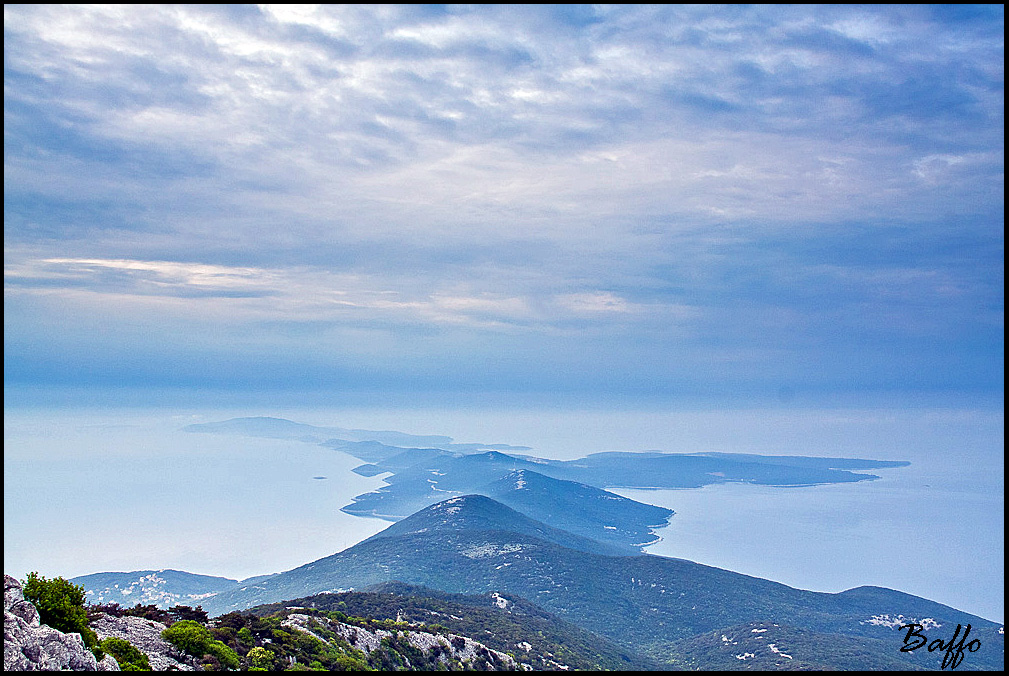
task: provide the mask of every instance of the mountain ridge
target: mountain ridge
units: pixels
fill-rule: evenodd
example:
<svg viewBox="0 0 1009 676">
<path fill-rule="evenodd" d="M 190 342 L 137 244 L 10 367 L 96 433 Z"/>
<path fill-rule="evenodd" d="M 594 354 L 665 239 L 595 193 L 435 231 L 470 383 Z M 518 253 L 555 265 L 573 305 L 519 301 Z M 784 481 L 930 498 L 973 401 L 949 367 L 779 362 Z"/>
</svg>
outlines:
<svg viewBox="0 0 1009 676">
<path fill-rule="evenodd" d="M 340 594 L 397 581 L 453 594 L 495 594 L 508 599 L 521 598 L 583 629 L 601 635 L 628 650 L 674 666 L 689 668 L 693 663 L 681 654 L 684 649 L 697 650 L 709 664 L 727 664 L 726 648 L 701 637 L 729 628 L 759 622 L 787 628 L 789 639 L 809 665 L 817 665 L 814 637 L 835 636 L 837 664 L 863 659 L 865 664 L 889 665 L 895 655 L 910 667 L 933 667 L 938 656 L 925 652 L 901 653 L 900 624 L 917 621 L 948 638 L 953 626 L 971 624 L 985 651 L 971 654 L 968 668 L 1000 668 L 1004 663 L 1004 637 L 1001 626 L 936 602 L 885 588 L 864 586 L 836 594 L 798 590 L 776 582 L 679 559 L 644 554 L 618 556 L 566 546 L 586 539 L 545 525 L 485 495 L 455 496 L 389 526 L 385 531 L 347 549 L 281 573 L 223 590 L 205 599 L 203 607 L 214 615 L 326 593 Z M 754 648 L 742 651 L 764 656 L 754 664 L 770 664 L 769 660 L 788 660 L 764 645 L 759 654 Z"/>
<path fill-rule="evenodd" d="M 650 555 L 613 556 L 581 551 L 513 530 L 446 529 L 408 529 L 369 539 L 353 547 L 242 589 L 224 592 L 209 600 L 207 607 L 220 612 L 319 593 L 351 591 L 394 579 L 453 593 L 500 593 L 520 596 L 572 623 L 657 659 L 668 659 L 677 642 L 703 633 L 751 622 L 767 621 L 816 633 L 861 636 L 882 640 L 899 652 L 900 638 L 888 618 L 927 619 L 946 632 L 949 626 L 971 623 L 988 648 L 984 656 L 971 655 L 973 662 L 993 668 L 1003 662 L 999 625 L 933 601 L 882 588 L 857 588 L 847 595 L 798 590 L 779 583 L 692 562 Z M 486 497 L 445 502 L 435 512 L 459 506 L 461 514 L 469 504 L 482 508 L 493 506 L 502 521 L 511 509 Z M 913 665 L 924 657 L 915 654 L 908 657 Z"/>
</svg>

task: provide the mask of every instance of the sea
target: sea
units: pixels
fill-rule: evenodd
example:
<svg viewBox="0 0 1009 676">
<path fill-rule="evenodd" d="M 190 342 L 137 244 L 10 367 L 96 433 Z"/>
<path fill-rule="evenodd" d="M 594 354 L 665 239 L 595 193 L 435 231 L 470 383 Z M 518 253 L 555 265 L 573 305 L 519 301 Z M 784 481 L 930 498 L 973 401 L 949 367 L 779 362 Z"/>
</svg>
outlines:
<svg viewBox="0 0 1009 676">
<path fill-rule="evenodd" d="M 250 407 L 241 409 L 4 407 L 4 571 L 21 579 L 30 571 L 68 578 L 93 572 L 173 569 L 237 579 L 286 570 L 342 550 L 384 529 L 389 522 L 351 516 L 339 510 L 355 496 L 383 485 L 381 477 L 362 477 L 350 471 L 361 462 L 343 453 L 305 442 L 188 433 L 181 429 L 188 424 L 263 414 L 315 425 L 447 435 L 460 442 L 499 443 L 528 446 L 530 455 L 567 460 L 602 451 L 724 452 L 908 460 L 910 466 L 869 471 L 879 478 L 855 483 L 793 487 L 722 484 L 683 490 L 610 489 L 622 495 L 676 511 L 649 553 L 687 559 L 816 591 L 835 592 L 862 585 L 879 585 L 919 595 L 1001 623 L 1004 615 L 1004 418 L 1002 409 L 853 409 L 628 410 L 524 408 L 519 405 L 499 408 L 321 407 Z"/>
</svg>

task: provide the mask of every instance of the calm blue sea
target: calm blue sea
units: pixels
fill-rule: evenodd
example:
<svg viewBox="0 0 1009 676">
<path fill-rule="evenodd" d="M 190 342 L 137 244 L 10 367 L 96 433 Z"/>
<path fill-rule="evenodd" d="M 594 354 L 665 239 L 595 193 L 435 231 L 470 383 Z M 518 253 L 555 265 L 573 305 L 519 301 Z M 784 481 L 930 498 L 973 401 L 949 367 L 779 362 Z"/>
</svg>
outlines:
<svg viewBox="0 0 1009 676">
<path fill-rule="evenodd" d="M 355 495 L 379 487 L 381 478 L 362 478 L 349 471 L 360 462 L 338 452 L 299 442 L 181 433 L 183 425 L 249 415 L 273 415 L 311 424 L 449 435 L 459 441 L 529 445 L 537 456 L 565 459 L 605 450 L 722 451 L 910 460 L 911 467 L 878 471 L 879 481 L 785 489 L 733 484 L 678 491 L 617 490 L 627 496 L 677 511 L 652 553 L 684 558 L 819 591 L 838 591 L 863 584 L 881 585 L 924 596 L 1000 622 L 1004 614 L 1004 426 L 1002 410 L 791 410 L 673 411 L 393 409 L 94 410 L 88 409 L 5 409 L 4 440 L 4 570 L 20 578 L 29 570 L 68 577 L 100 571 L 172 568 L 237 578 L 288 569 L 343 549 L 383 529 L 387 522 L 352 517 L 339 511 Z"/>
</svg>

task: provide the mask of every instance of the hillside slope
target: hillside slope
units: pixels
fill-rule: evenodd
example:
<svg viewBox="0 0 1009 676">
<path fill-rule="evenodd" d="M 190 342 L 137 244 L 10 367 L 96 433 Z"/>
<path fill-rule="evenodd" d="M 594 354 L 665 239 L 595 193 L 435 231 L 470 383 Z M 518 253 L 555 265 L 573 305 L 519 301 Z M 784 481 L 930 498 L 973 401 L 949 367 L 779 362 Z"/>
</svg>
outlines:
<svg viewBox="0 0 1009 676">
<path fill-rule="evenodd" d="M 338 611 L 354 616 L 401 621 L 444 627 L 454 633 L 477 638 L 488 647 L 514 655 L 519 663 L 536 669 L 613 670 L 652 670 L 660 667 L 659 663 L 642 657 L 619 646 L 607 639 L 571 624 L 519 597 L 507 597 L 497 593 L 478 595 L 453 594 L 422 587 L 393 582 L 374 586 L 365 591 L 315 595 L 252 608 L 247 612 L 259 615 L 267 615 L 292 608 L 305 607 L 321 611 Z"/>
<path fill-rule="evenodd" d="M 427 508 L 354 547 L 252 585 L 224 592 L 208 600 L 206 607 L 217 613 L 331 591 L 346 591 L 395 580 L 451 592 L 473 594 L 496 592 L 523 597 L 568 621 L 663 661 L 675 658 L 677 642 L 704 633 L 752 622 L 770 622 L 813 632 L 881 638 L 898 653 L 901 641 L 895 624 L 884 618 L 925 619 L 937 626 L 936 630 L 950 635 L 957 624 L 971 624 L 984 649 L 969 656 L 971 665 L 998 669 L 1004 662 L 1004 642 L 999 625 L 925 599 L 879 588 L 831 594 L 802 591 L 781 584 L 683 560 L 648 555 L 610 556 L 571 548 L 529 533 L 528 518 L 517 519 L 516 530 L 509 530 L 514 511 L 484 496 L 465 496 Z M 902 654 L 913 664 L 940 658 L 919 652 Z"/>
</svg>

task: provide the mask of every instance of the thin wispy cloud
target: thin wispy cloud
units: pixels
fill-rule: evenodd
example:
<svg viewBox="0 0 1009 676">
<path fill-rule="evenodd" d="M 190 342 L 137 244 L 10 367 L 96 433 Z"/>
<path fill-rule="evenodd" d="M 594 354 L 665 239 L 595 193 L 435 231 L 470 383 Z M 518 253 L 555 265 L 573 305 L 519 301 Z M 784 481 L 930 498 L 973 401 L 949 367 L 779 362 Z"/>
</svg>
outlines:
<svg viewBox="0 0 1009 676">
<path fill-rule="evenodd" d="M 696 384 L 729 355 L 747 355 L 728 379 L 746 389 L 775 391 L 782 380 L 821 389 L 1002 387 L 986 365 L 1001 358 L 1004 176 L 1003 11 L 1000 7 L 723 7 L 5 6 L 5 336 L 5 372 L 22 382 L 34 379 L 36 352 L 20 352 L 45 327 L 64 326 L 56 359 L 67 341 L 115 354 L 114 340 L 100 344 L 55 308 L 179 336 L 256 334 L 309 373 L 320 349 L 358 354 L 363 330 L 389 357 L 345 366 L 364 384 L 378 360 L 384 373 L 460 365 L 459 386 L 469 389 L 494 349 L 527 356 L 529 371 L 551 371 L 558 387 L 601 369 L 611 384 L 637 380 L 659 392 L 676 392 L 684 379 Z M 137 337 L 128 349 L 162 356 L 164 350 Z M 432 336 L 417 356 L 416 333 Z M 259 348 L 245 357 L 261 365 Z"/>
<path fill-rule="evenodd" d="M 609 292 L 520 296 L 467 289 L 467 284 L 431 291 L 386 277 L 340 274 L 316 268 L 254 268 L 179 262 L 113 259 L 53 258 L 12 264 L 5 269 L 5 281 L 10 297 L 20 293 L 48 297 L 51 301 L 117 309 L 122 313 L 148 310 L 160 303 L 167 310 L 196 319 L 217 315 L 248 322 L 279 321 L 363 323 L 379 318 L 405 324 L 428 323 L 498 327 L 519 326 L 544 330 L 577 318 L 615 313 L 624 314 L 648 310 Z M 397 281 L 398 289 L 386 288 Z"/>
</svg>

